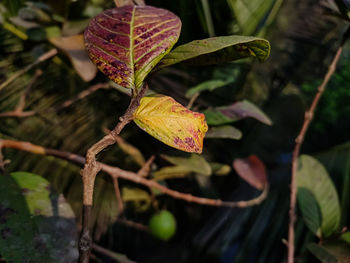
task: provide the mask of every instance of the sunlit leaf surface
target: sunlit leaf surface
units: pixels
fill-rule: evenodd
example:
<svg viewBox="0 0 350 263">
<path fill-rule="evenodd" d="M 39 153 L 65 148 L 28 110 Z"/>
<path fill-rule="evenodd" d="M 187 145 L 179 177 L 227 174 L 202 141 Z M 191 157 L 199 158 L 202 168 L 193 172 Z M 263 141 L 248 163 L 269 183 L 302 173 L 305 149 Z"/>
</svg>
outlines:
<svg viewBox="0 0 350 263">
<path fill-rule="evenodd" d="M 208 128 L 203 114 L 191 111 L 186 108 L 177 102 L 172 98 L 167 96 L 157 95 L 142 98 L 140 105 L 134 113 L 134 121 L 139 127 L 157 139 L 170 146 L 183 151 L 201 153 L 203 146 L 203 138 Z"/>
<path fill-rule="evenodd" d="M 169 11 L 162 9 L 149 6 L 134 6 L 128 5 L 120 8 L 116 8 L 107 10 L 92 19 L 85 31 L 85 40 L 87 50 L 91 59 L 103 73 L 118 84 L 126 88 L 139 88 L 147 75 L 163 56 L 167 54 L 178 39 L 181 28 L 181 22 L 179 18 Z"/>
</svg>

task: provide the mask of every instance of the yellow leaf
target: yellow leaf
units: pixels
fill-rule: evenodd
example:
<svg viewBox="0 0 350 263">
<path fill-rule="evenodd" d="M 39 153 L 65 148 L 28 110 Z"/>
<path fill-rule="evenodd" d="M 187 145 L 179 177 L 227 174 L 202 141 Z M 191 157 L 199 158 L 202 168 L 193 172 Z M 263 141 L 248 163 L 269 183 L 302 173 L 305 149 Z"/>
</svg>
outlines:
<svg viewBox="0 0 350 263">
<path fill-rule="evenodd" d="M 204 114 L 190 111 L 170 97 L 162 95 L 155 95 L 142 98 L 139 106 L 134 113 L 134 121 L 139 127 L 157 139 L 170 146 L 183 151 L 201 153 L 203 146 L 203 139 L 208 127 L 206 123 Z"/>
</svg>

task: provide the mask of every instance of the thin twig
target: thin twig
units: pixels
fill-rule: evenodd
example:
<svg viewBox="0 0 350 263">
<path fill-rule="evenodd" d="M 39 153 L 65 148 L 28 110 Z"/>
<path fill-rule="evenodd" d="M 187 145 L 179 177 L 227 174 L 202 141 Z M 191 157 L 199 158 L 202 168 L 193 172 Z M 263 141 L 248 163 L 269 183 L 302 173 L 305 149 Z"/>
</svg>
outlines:
<svg viewBox="0 0 350 263">
<path fill-rule="evenodd" d="M 219 199 L 213 199 L 194 196 L 190 194 L 179 192 L 168 188 L 160 184 L 153 180 L 141 177 L 136 172 L 128 171 L 102 163 L 97 162 L 103 172 L 105 172 L 113 178 L 115 177 L 120 178 L 150 187 L 154 188 L 174 198 L 203 205 L 223 207 L 238 207 L 243 208 L 260 204 L 260 203 L 266 199 L 270 187 L 267 185 L 259 196 L 251 200 L 245 201 L 223 201 Z M 46 148 L 26 142 L 11 140 L 4 140 L 0 139 L 0 143 L 2 143 L 3 148 L 9 148 L 16 149 L 42 155 L 48 155 L 60 158 L 79 165 L 84 165 L 85 161 L 84 157 L 72 153 Z"/>
<path fill-rule="evenodd" d="M 151 166 L 155 159 L 155 157 L 153 154 L 141 168 L 137 173 L 139 176 L 143 177 L 147 177 L 151 169 Z"/>
<path fill-rule="evenodd" d="M 343 39 L 337 51 L 321 84 L 318 88 L 318 90 L 315 96 L 309 109 L 305 114 L 304 121 L 301 129 L 295 141 L 295 144 L 292 156 L 292 170 L 290 190 L 290 203 L 289 216 L 288 239 L 288 263 L 294 263 L 294 250 L 295 252 L 294 243 L 294 234 L 295 212 L 296 205 L 297 185 L 296 179 L 297 175 L 298 167 L 298 158 L 300 151 L 301 146 L 305 138 L 306 133 L 311 122 L 313 118 L 315 110 L 322 95 L 327 85 L 335 71 L 338 62 L 343 49 L 344 44 L 348 37 L 350 31 L 350 27 L 344 35 Z"/>
<path fill-rule="evenodd" d="M 55 107 L 39 111 L 23 111 L 24 106 L 22 101 L 21 100 L 15 110 L 7 112 L 0 113 L 0 118 L 22 118 L 34 116 L 39 115 L 37 114 L 43 115 L 44 112 L 51 111 L 57 112 L 71 106 L 71 105 L 84 98 L 101 89 L 107 89 L 111 86 L 107 83 L 98 83 L 79 93 L 75 97 L 64 102 L 60 105 Z M 20 108 L 20 104 L 21 102 L 21 106 Z"/>
<path fill-rule="evenodd" d="M 36 81 L 43 73 L 41 69 L 37 69 L 34 75 L 24 91 L 20 97 L 19 101 L 15 109 L 16 110 L 0 113 L 0 118 L 5 118 L 10 117 L 19 118 L 32 116 L 36 114 L 36 112 L 34 111 L 23 111 L 25 107 L 26 98 L 29 92 Z"/>
<path fill-rule="evenodd" d="M 27 66 L 20 70 L 15 73 L 4 82 L 0 85 L 0 91 L 22 75 L 29 71 L 31 69 L 38 64 L 56 55 L 57 53 L 57 49 L 53 48 L 55 49 L 52 49 L 42 55 L 33 63 Z"/>
<path fill-rule="evenodd" d="M 149 230 L 149 228 L 147 226 L 140 223 L 139 223 L 129 220 L 119 218 L 119 219 L 116 220 L 116 223 L 122 224 L 129 227 L 134 228 L 141 231 L 148 232 Z"/>
<path fill-rule="evenodd" d="M 123 215 L 124 207 L 124 206 L 120 190 L 118 179 L 119 178 L 116 177 L 112 178 L 114 187 L 114 189 L 117 201 L 118 207 L 118 218 L 122 213 Z"/>
<path fill-rule="evenodd" d="M 92 249 L 95 251 L 108 257 L 115 260 L 116 262 L 127 263 L 135 263 L 135 262 L 130 260 L 124 255 L 116 253 L 100 246 L 94 243 L 92 245 Z"/>
<path fill-rule="evenodd" d="M 191 98 L 187 106 L 188 109 L 191 109 L 196 99 L 199 97 L 200 93 L 198 92 L 194 94 Z"/>
<path fill-rule="evenodd" d="M 119 122 L 113 130 L 109 134 L 105 136 L 91 147 L 88 149 L 87 153 L 84 167 L 81 173 L 82 178 L 83 182 L 83 212 L 82 229 L 79 246 L 80 258 L 80 263 L 88 263 L 91 249 L 90 247 L 92 241 L 90 233 L 90 226 L 91 210 L 93 199 L 94 184 L 96 176 L 101 169 L 101 164 L 96 161 L 96 155 L 109 146 L 114 144 L 116 142 L 116 138 L 127 124 L 132 121 L 134 112 L 139 105 L 141 99 L 144 95 L 148 87 L 147 85 L 143 85 L 139 93 L 132 97 L 131 101 L 128 108 L 122 117 L 120 117 Z"/>
<path fill-rule="evenodd" d="M 59 111 L 65 108 L 69 107 L 73 104 L 82 99 L 90 95 L 100 89 L 106 89 L 110 88 L 110 87 L 109 83 L 98 83 L 81 92 L 73 98 L 66 101 L 59 106 L 54 108 L 54 111 Z"/>
</svg>

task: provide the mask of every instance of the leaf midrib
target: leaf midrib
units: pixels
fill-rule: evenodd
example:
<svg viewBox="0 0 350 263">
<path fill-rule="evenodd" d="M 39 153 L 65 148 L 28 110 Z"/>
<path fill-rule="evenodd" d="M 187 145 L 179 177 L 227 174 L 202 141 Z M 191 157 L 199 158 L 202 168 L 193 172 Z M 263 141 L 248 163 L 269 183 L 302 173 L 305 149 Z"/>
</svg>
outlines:
<svg viewBox="0 0 350 263">
<path fill-rule="evenodd" d="M 133 9 L 130 24 L 130 46 L 129 44 L 130 52 L 130 58 L 131 72 L 133 87 L 130 88 L 135 88 L 135 81 L 134 64 L 134 42 L 133 38 L 134 32 L 134 28 L 135 14 L 136 6 L 133 7 Z"/>
</svg>

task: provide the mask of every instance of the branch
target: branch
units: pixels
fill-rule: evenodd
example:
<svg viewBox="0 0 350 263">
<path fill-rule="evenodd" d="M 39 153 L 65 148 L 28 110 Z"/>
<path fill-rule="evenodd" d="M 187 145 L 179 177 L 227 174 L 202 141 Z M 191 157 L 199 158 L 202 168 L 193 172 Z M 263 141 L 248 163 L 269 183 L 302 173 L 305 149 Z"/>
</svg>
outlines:
<svg viewBox="0 0 350 263">
<path fill-rule="evenodd" d="M 93 200 L 94 183 L 96 176 L 101 169 L 101 164 L 96 161 L 96 155 L 109 146 L 114 144 L 116 142 L 116 138 L 127 124 L 132 121 L 134 111 L 136 110 L 140 103 L 141 98 L 143 97 L 148 87 L 147 85 L 143 85 L 139 93 L 132 96 L 132 98 L 128 108 L 124 114 L 119 120 L 120 120 L 116 127 L 107 135 L 105 136 L 91 147 L 89 149 L 87 152 L 85 164 L 81 174 L 83 182 L 83 213 L 82 232 L 80 238 L 79 250 L 80 252 L 80 262 L 85 263 L 89 262 L 90 253 L 92 240 L 90 234 L 90 225 L 91 211 Z"/>
<path fill-rule="evenodd" d="M 59 111 L 65 108 L 69 107 L 73 104 L 82 99 L 90 95 L 100 89 L 106 89 L 110 88 L 110 87 L 109 83 L 98 83 L 81 92 L 73 98 L 66 101 L 59 106 L 54 108 L 54 111 Z"/>
<path fill-rule="evenodd" d="M 0 118 L 13 117 L 18 118 L 23 117 L 27 117 L 35 115 L 37 113 L 34 111 L 24 111 L 26 98 L 33 85 L 39 77 L 43 74 L 42 70 L 38 69 L 37 68 L 34 75 L 24 91 L 21 96 L 15 109 L 16 110 L 0 113 Z"/>
<path fill-rule="evenodd" d="M 327 85 L 335 71 L 338 62 L 343 49 L 344 44 L 346 41 L 350 32 L 350 27 L 345 33 L 342 41 L 337 51 L 321 84 L 318 88 L 318 90 L 315 96 L 309 109 L 305 114 L 304 121 L 301 129 L 295 141 L 295 145 L 292 156 L 292 169 L 291 182 L 290 203 L 289 216 L 288 239 L 288 263 L 294 263 L 294 234 L 295 212 L 296 205 L 297 185 L 296 179 L 298 168 L 298 158 L 300 151 L 301 146 L 304 140 L 306 133 L 313 118 L 315 110 L 322 95 Z"/>
<path fill-rule="evenodd" d="M 13 74 L 13 75 L 0 85 L 0 91 L 22 75 L 29 71 L 31 69 L 38 64 L 56 55 L 57 53 L 57 49 L 53 48 L 55 49 L 52 49 L 42 55 L 33 63 L 27 66 Z"/>
<path fill-rule="evenodd" d="M 120 178 L 149 187 L 152 187 L 173 198 L 204 205 L 222 207 L 236 207 L 243 208 L 260 204 L 267 197 L 269 186 L 267 185 L 259 196 L 251 200 L 245 201 L 223 201 L 219 199 L 212 199 L 194 196 L 193 195 L 180 192 L 170 189 L 150 179 L 141 177 L 136 173 L 122 169 L 99 162 L 97 162 L 103 172 L 105 172 L 113 178 Z M 42 155 L 48 155 L 60 158 L 82 166 L 85 162 L 84 157 L 72 153 L 46 148 L 26 142 L 11 140 L 4 140 L 0 139 L 0 143 L 3 148 L 9 148 L 16 149 Z"/>
</svg>

